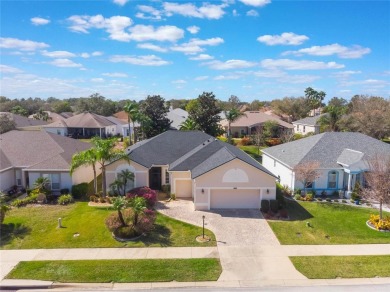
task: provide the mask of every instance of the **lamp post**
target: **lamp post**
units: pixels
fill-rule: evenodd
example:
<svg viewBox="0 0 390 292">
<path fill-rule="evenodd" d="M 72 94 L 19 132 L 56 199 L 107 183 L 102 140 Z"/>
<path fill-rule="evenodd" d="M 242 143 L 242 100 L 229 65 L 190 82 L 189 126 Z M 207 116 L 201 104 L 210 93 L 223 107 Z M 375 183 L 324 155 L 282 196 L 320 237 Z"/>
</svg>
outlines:
<svg viewBox="0 0 390 292">
<path fill-rule="evenodd" d="M 204 240 L 204 227 L 205 223 L 204 222 L 205 218 L 204 214 L 202 217 L 203 221 L 203 229 L 202 236 Z"/>
</svg>

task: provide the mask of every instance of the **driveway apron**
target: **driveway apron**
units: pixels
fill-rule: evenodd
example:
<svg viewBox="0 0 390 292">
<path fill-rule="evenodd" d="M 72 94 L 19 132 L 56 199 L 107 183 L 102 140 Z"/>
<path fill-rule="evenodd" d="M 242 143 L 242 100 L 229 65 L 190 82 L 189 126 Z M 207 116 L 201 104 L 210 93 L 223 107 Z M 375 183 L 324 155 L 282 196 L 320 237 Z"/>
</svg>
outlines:
<svg viewBox="0 0 390 292">
<path fill-rule="evenodd" d="M 205 216 L 205 227 L 213 231 L 216 236 L 217 244 L 223 271 L 218 281 L 229 281 L 236 280 L 240 281 L 257 280 L 300 279 L 307 279 L 296 270 L 288 258 L 283 252 L 279 242 L 259 210 L 232 209 L 207 211 L 195 211 L 193 202 L 189 200 L 178 200 L 167 202 L 158 202 L 158 210 L 165 215 L 202 227 L 202 216 Z"/>
</svg>

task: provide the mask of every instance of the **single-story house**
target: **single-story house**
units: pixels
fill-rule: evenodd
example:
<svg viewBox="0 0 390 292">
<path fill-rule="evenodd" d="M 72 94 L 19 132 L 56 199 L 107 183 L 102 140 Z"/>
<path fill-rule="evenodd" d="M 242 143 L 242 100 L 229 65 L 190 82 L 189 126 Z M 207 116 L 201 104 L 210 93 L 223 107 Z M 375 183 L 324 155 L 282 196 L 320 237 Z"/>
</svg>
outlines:
<svg viewBox="0 0 390 292">
<path fill-rule="evenodd" d="M 55 192 L 65 188 L 71 189 L 72 185 L 84 182 L 89 182 L 93 180 L 93 174 L 91 169 L 82 167 L 76 170 L 71 177 L 69 173 L 72 157 L 75 153 L 89 149 L 92 145 L 77 140 L 43 131 L 23 131 L 13 130 L 0 135 L 0 190 L 4 191 L 16 185 L 23 188 L 32 187 L 37 178 L 42 177 L 48 177 L 51 182 L 50 188 Z"/>
<path fill-rule="evenodd" d="M 37 120 L 32 118 L 27 118 L 27 117 L 8 112 L 0 112 L 0 115 L 5 115 L 7 116 L 9 120 L 13 121 L 15 124 L 16 129 L 21 130 L 41 130 L 42 126 L 49 124 L 46 122 L 41 120 Z"/>
<path fill-rule="evenodd" d="M 123 135 L 127 133 L 128 125 L 124 122 L 114 117 L 107 117 L 88 112 L 84 112 L 70 117 L 66 119 L 59 120 L 44 126 L 43 127 L 46 131 L 52 133 L 57 134 L 63 136 L 70 136 L 76 138 L 90 137 L 97 136 L 102 137 L 106 137 L 118 135 Z"/>
<path fill-rule="evenodd" d="M 262 126 L 265 122 L 270 121 L 274 121 L 278 123 L 280 129 L 286 129 L 293 130 L 293 125 L 282 120 L 277 116 L 272 114 L 268 114 L 260 111 L 246 111 L 245 114 L 232 123 L 231 124 L 231 132 L 233 137 L 239 137 L 247 135 L 253 135 L 257 130 L 257 128 Z M 221 126 L 225 129 L 226 133 L 228 130 L 228 121 L 225 119 L 220 122 Z"/>
<path fill-rule="evenodd" d="M 308 117 L 292 122 L 294 126 L 294 134 L 295 134 L 299 133 L 304 135 L 310 133 L 319 134 L 320 132 L 320 126 L 318 122 L 321 117 L 326 114 L 322 114 L 320 115 Z"/>
<path fill-rule="evenodd" d="M 167 113 L 167 117 L 171 122 L 171 129 L 175 129 L 179 130 L 180 129 L 180 125 L 188 118 L 188 112 L 180 108 L 175 108 L 174 110 L 171 106 L 169 109 L 169 112 Z"/>
<path fill-rule="evenodd" d="M 66 119 L 73 116 L 74 114 L 72 112 L 54 113 L 56 112 L 47 111 L 43 111 L 46 112 L 48 115 L 48 121 L 51 122 L 55 122 Z M 31 115 L 27 118 L 34 119 L 34 113 L 33 115 Z"/>
<path fill-rule="evenodd" d="M 378 140 L 360 133 L 350 132 L 327 132 L 320 134 L 261 150 L 263 154 L 262 158 L 263 166 L 279 178 L 281 184 L 286 185 L 293 190 L 298 188 L 303 189 L 303 184 L 295 179 L 294 167 L 300 164 L 316 161 L 319 165 L 320 177 L 311 183 L 311 188 L 319 192 L 325 191 L 328 195 L 340 190 L 345 191 L 345 196 L 349 197 L 356 182 L 364 185 L 364 178 L 363 173 L 368 170 L 367 160 L 368 161 L 377 155 L 390 155 L 390 145 Z"/>
<path fill-rule="evenodd" d="M 155 137 L 141 141 L 127 149 L 131 160 L 130 164 L 121 160 L 113 162 L 106 168 L 107 185 L 113 182 L 118 174 L 123 170 L 127 169 L 134 173 L 135 177 L 134 182 L 128 188 L 147 186 L 153 189 L 160 190 L 163 185 L 170 185 L 171 191 L 178 198 L 186 198 L 194 200 L 195 209 L 206 210 L 217 208 L 252 208 L 259 209 L 261 199 L 274 199 L 276 195 L 275 176 L 255 160 L 244 152 L 234 146 L 216 139 L 209 135 L 199 131 L 181 131 L 169 130 Z"/>
</svg>

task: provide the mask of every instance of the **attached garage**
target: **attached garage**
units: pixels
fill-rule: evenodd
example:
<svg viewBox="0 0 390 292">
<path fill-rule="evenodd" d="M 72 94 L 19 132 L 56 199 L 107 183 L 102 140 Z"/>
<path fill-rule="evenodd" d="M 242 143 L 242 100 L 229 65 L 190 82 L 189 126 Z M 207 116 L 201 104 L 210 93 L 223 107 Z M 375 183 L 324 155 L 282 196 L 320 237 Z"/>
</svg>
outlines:
<svg viewBox="0 0 390 292">
<path fill-rule="evenodd" d="M 210 196 L 210 208 L 213 209 L 260 209 L 260 189 L 218 189 L 216 190 L 211 190 Z"/>
<path fill-rule="evenodd" d="M 176 197 L 181 198 L 191 198 L 192 196 L 192 182 L 189 178 L 188 180 L 176 180 L 175 185 Z"/>
</svg>

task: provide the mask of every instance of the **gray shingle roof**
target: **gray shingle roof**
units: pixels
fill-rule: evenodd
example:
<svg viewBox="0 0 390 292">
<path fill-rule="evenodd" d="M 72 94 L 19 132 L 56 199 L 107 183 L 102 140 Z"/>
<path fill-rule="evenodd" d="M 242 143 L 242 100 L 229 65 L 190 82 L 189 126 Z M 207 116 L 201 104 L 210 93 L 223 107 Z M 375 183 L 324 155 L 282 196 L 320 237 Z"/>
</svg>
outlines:
<svg viewBox="0 0 390 292">
<path fill-rule="evenodd" d="M 68 169 L 71 162 L 72 155 L 77 152 L 89 149 L 92 145 L 77 140 L 46 132 L 47 131 L 20 131 L 14 130 L 0 135 L 0 141 L 1 149 L 5 156 L 13 167 L 19 167 L 37 169 L 39 168 L 44 169 Z M 3 165 L 0 165 L 0 169 L 4 169 Z"/>
<path fill-rule="evenodd" d="M 10 119 L 14 121 L 17 128 L 35 126 L 39 126 L 48 124 L 47 122 L 40 120 L 29 118 L 19 115 L 7 112 L 0 112 L 0 115 L 7 115 Z"/>
<path fill-rule="evenodd" d="M 313 126 L 317 125 L 318 120 L 323 116 L 327 114 L 322 114 L 320 115 L 315 116 L 311 117 L 308 117 L 292 122 L 294 124 L 298 124 L 302 125 Z"/>
<path fill-rule="evenodd" d="M 340 165 L 336 162 L 345 149 L 359 151 L 365 154 L 366 158 L 372 157 L 377 153 L 382 153 L 386 155 L 390 155 L 390 145 L 378 140 L 360 133 L 348 132 L 327 132 L 284 144 L 268 148 L 263 150 L 263 153 L 273 157 L 292 168 L 300 163 L 311 161 L 319 161 L 321 168 L 340 168 Z"/>
<path fill-rule="evenodd" d="M 362 160 L 363 156 L 364 158 L 364 153 L 363 153 L 359 151 L 348 149 L 344 149 L 340 155 L 337 159 L 337 163 L 349 166 Z"/>
<path fill-rule="evenodd" d="M 236 158 L 254 167 L 271 175 L 273 175 L 255 160 L 244 152 L 234 146 L 218 140 L 211 136 L 202 132 L 196 131 L 167 131 L 151 139 L 138 143 L 130 148 L 130 156 L 131 160 L 149 168 L 153 165 L 169 165 L 169 171 L 191 171 L 193 179 L 211 170 Z"/>
</svg>

